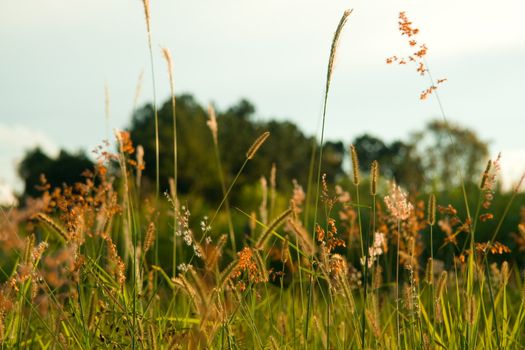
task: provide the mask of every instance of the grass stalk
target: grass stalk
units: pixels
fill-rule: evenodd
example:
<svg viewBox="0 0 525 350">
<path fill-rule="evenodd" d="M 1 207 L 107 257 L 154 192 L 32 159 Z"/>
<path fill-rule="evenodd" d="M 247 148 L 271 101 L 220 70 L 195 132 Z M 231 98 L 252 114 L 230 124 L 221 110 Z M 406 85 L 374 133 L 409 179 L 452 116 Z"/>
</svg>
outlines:
<svg viewBox="0 0 525 350">
<path fill-rule="evenodd" d="M 400 259 L 400 238 L 401 236 L 400 225 L 401 227 L 399 218 L 397 221 L 397 244 L 396 267 L 396 317 L 397 339 L 397 343 L 398 349 L 401 349 L 401 341 L 400 334 L 401 336 L 400 327 L 400 311 L 399 304 L 400 300 L 399 295 L 399 281 Z"/>
<path fill-rule="evenodd" d="M 321 174 L 323 153 L 326 117 L 327 105 L 330 86 L 334 69 L 335 59 L 341 34 L 348 19 L 352 11 L 347 9 L 343 14 L 340 20 L 333 37 L 332 42 L 328 64 L 323 105 L 320 142 L 317 168 L 315 197 L 314 206 L 314 218 L 313 222 L 315 227 L 317 220 L 318 206 L 320 190 Z M 308 326 L 312 304 L 311 303 L 311 290 L 313 287 L 313 277 L 310 278 L 309 295 L 307 313 L 305 324 L 305 339 L 308 340 Z M 316 242 L 316 234 L 314 229 L 313 237 Z"/>
<path fill-rule="evenodd" d="M 170 87 L 172 114 L 173 138 L 173 186 L 172 193 L 175 213 L 173 220 L 173 232 L 172 263 L 173 275 L 176 276 L 177 256 L 177 237 L 176 233 L 178 230 L 178 220 L 177 216 L 178 204 L 178 168 L 177 129 L 176 106 L 176 101 L 174 85 L 173 70 L 173 61 L 171 53 L 168 48 L 163 48 L 162 51 L 167 64 Z M 155 265 L 158 263 L 158 246 L 157 244 L 156 253 Z M 158 137 L 158 127 L 155 131 Z M 158 187 L 157 189 L 157 197 L 158 195 Z M 157 175 L 158 173 L 158 167 L 157 169 Z M 156 181 L 159 181 L 158 177 Z M 156 142 L 157 145 L 158 140 Z"/>
<path fill-rule="evenodd" d="M 207 123 L 210 129 L 212 135 L 215 158 L 217 163 L 218 173 L 222 193 L 224 198 L 226 198 L 224 204 L 228 222 L 228 230 L 234 253 L 238 251 L 237 250 L 235 239 L 235 234 L 232 219 L 229 201 L 226 194 L 227 193 L 224 176 L 218 140 L 218 128 L 217 121 L 214 108 L 210 103 L 208 110 L 209 119 Z"/>
</svg>

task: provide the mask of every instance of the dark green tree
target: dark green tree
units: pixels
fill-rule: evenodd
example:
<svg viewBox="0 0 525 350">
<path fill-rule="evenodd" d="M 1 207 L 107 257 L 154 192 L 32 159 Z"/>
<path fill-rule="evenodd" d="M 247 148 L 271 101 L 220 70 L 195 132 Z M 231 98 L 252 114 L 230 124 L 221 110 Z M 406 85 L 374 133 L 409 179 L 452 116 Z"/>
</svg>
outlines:
<svg viewBox="0 0 525 350">
<path fill-rule="evenodd" d="M 270 131 L 271 136 L 259 150 L 254 158 L 250 161 L 237 181 L 237 186 L 241 187 L 248 183 L 256 183 L 262 174 L 268 177 L 273 163 L 277 166 L 277 186 L 283 189 L 291 188 L 292 179 L 297 179 L 301 184 L 306 184 L 313 138 L 305 136 L 295 124 L 287 121 L 259 120 L 255 119 L 255 107 L 245 99 L 223 111 L 217 111 L 218 133 L 219 146 L 226 183 L 230 183 L 234 174 L 238 171 L 245 159 L 247 150 L 256 138 L 265 131 Z M 214 153 L 211 133 L 206 124 L 208 117 L 206 110 L 190 95 L 177 96 L 178 174 L 179 178 L 178 185 L 180 194 L 203 196 L 208 200 L 220 200 L 222 196 Z M 155 180 L 155 147 L 153 113 L 151 105 L 146 105 L 134 114 L 130 129 L 132 141 L 136 145 L 140 144 L 144 147 L 146 168 L 143 174 L 150 186 Z M 169 177 L 173 177 L 173 139 L 171 106 L 167 101 L 158 112 L 159 121 L 161 190 L 167 190 Z M 327 143 L 323 167 L 329 178 L 333 179 L 342 172 L 341 165 L 344 153 L 342 143 Z"/>
<path fill-rule="evenodd" d="M 56 158 L 52 158 L 45 154 L 39 147 L 28 151 L 18 166 L 18 173 L 24 184 L 24 191 L 22 198 L 39 196 L 41 192 L 38 188 L 41 176 L 43 174 L 52 188 L 61 186 L 64 184 L 70 185 L 83 180 L 82 173 L 86 170 L 93 170 L 93 163 L 84 152 L 70 153 L 62 149 Z"/>
<path fill-rule="evenodd" d="M 207 115 L 204 109 L 189 95 L 178 96 L 176 106 L 178 149 L 178 186 L 180 193 L 213 193 L 220 186 L 216 176 L 217 172 L 213 152 L 211 135 L 209 130 L 206 126 Z M 155 136 L 153 110 L 151 105 L 146 105 L 133 115 L 130 131 L 131 138 L 135 146 L 142 145 L 144 149 L 145 168 L 143 174 L 145 190 L 155 188 Z M 169 178 L 174 175 L 173 162 L 173 123 L 171 102 L 167 101 L 158 111 L 159 132 L 160 172 L 161 192 L 169 190 Z"/>
<path fill-rule="evenodd" d="M 465 184 L 477 183 L 481 177 L 488 155 L 488 143 L 480 139 L 474 130 L 458 125 L 439 120 L 433 120 L 427 124 L 424 130 L 414 133 L 411 142 L 422 160 L 422 169 L 428 183 L 431 183 L 434 190 L 450 189 L 459 186 L 461 182 L 460 171 Z"/>
<path fill-rule="evenodd" d="M 365 172 L 369 171 L 371 163 L 375 160 L 379 161 L 381 164 L 383 172 L 391 173 L 391 169 L 388 168 L 386 164 L 383 164 L 384 158 L 388 158 L 390 152 L 387 145 L 380 139 L 376 137 L 369 134 L 365 134 L 355 137 L 352 143 L 355 147 L 359 161 L 360 170 Z"/>
<path fill-rule="evenodd" d="M 423 183 L 423 178 L 421 158 L 416 151 L 416 147 L 412 144 L 398 140 L 388 144 L 376 137 L 368 134 L 364 134 L 355 138 L 352 142 L 356 148 L 359 160 L 360 169 L 364 172 L 368 172 L 372 161 L 376 160 L 379 162 L 381 175 L 385 178 L 394 180 L 401 185 L 411 190 L 418 190 Z"/>
</svg>

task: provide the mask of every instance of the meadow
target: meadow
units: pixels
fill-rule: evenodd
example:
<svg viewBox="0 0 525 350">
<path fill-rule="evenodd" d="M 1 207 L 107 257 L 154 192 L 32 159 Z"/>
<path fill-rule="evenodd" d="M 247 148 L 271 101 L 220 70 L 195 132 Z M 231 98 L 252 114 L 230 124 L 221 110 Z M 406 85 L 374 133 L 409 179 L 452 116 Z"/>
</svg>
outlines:
<svg viewBox="0 0 525 350">
<path fill-rule="evenodd" d="M 525 212 L 518 211 L 524 199 L 520 182 L 505 194 L 496 190 L 501 158 L 489 160 L 474 186 L 465 183 L 462 167 L 451 175 L 458 178 L 459 188 L 445 189 L 449 196 L 423 191 L 408 194 L 395 180 L 381 175 L 381 163 L 373 161 L 366 172 L 360 170 L 358 151 L 353 145 L 349 149 L 351 169 L 344 182 L 333 184 L 322 167 L 325 123 L 331 123 L 327 111 L 338 43 L 353 12 L 345 11 L 336 27 L 329 53 L 320 139 L 312 145 L 308 178 L 304 186 L 291 179 L 292 191 L 278 191 L 276 181 L 277 166 L 266 170 L 270 178 L 259 183 L 248 207 L 241 207 L 231 201 L 244 170 L 272 140 L 273 134 L 264 130 L 244 152 L 243 162 L 234 174 L 226 174 L 222 169 L 218 119 L 210 106 L 206 128 L 212 145 L 209 151 L 217 165 L 217 205 L 196 215 L 188 201 L 179 192 L 178 181 L 186 166 L 178 160 L 177 122 L 172 59 L 168 49 L 161 49 L 170 79 L 173 138 L 171 145 L 160 145 L 157 115 L 157 96 L 153 96 L 155 163 L 145 165 L 156 170 L 152 188 L 144 191 L 144 156 L 142 146 L 133 144 L 129 131 L 115 131 L 116 150 L 105 143 L 97 149 L 97 165 L 77 183 L 53 188 L 42 174 L 38 188 L 40 195 L 15 208 L 2 208 L 0 222 L 1 232 L 0 343 L 2 348 L 31 349 L 403 349 L 525 349 L 525 287 L 521 263 L 500 238 L 508 236 L 506 220 L 513 218 L 516 255 L 522 259 L 525 249 Z M 415 53 L 411 57 L 387 57 L 387 64 L 414 65 L 416 72 L 429 78 L 429 88 L 421 92 L 420 99 L 435 98 L 440 107 L 439 90 L 445 79 L 432 79 L 426 60 L 426 45 L 417 42 L 417 31 L 404 13 L 399 14 L 399 30 Z M 148 0 L 144 0 L 147 39 L 153 72 L 153 54 Z M 160 164 L 171 163 L 173 172 L 165 189 L 160 178 Z M 172 159 L 161 158 L 160 147 L 173 147 Z M 444 250 L 450 251 L 447 262 L 433 257 Z M 453 158 L 461 153 L 450 136 Z"/>
</svg>

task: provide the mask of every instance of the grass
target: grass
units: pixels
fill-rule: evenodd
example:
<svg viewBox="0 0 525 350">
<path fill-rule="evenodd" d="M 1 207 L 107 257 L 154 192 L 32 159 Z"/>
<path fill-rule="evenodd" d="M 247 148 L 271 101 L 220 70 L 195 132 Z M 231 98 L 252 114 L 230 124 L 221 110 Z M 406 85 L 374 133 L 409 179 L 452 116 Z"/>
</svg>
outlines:
<svg viewBox="0 0 525 350">
<path fill-rule="evenodd" d="M 513 191 L 491 238 L 485 243 L 475 241 L 484 226 L 480 208 L 490 210 L 496 169 L 488 166 L 476 194 L 463 191 L 466 205 L 464 214 L 431 195 L 427 206 L 418 196 L 408 194 L 379 175 L 379 164 L 373 162 L 370 174 L 359 175 L 357 152 L 352 148 L 354 201 L 347 188 L 332 188 L 324 179 L 321 166 L 330 82 L 333 78 L 333 64 L 342 30 L 351 12 L 347 10 L 341 18 L 332 41 L 327 72 L 319 149 L 313 148 L 306 195 L 297 184 L 293 194 L 276 193 L 275 182 L 271 180 L 270 209 L 265 198 L 261 218 L 241 208 L 230 207 L 229 197 L 246 165 L 272 137 L 268 132 L 261 134 L 246 152 L 245 161 L 228 185 L 222 171 L 217 134 L 218 125 L 211 107 L 209 124 L 218 171 L 222 200 L 209 219 L 203 219 L 199 228 L 192 225 L 190 209 L 181 204 L 177 192 L 177 139 L 174 140 L 174 189 L 163 198 L 159 194 L 158 128 L 155 135 L 157 156 L 156 191 L 151 196 L 141 193 L 140 165 L 133 161 L 135 150 L 126 132 L 117 132 L 118 153 L 106 155 L 84 182 L 56 191 L 46 188 L 41 197 L 25 207 L 2 211 L 4 262 L 1 267 L 0 308 L 0 341 L 2 348 L 84 349 L 99 348 L 189 349 L 198 348 L 237 349 L 335 349 L 438 349 L 516 349 L 525 348 L 525 288 L 517 263 L 491 263 L 495 255 L 507 254 L 508 248 L 495 240 L 520 188 Z M 453 247 L 457 254 L 446 271 L 434 257 L 434 234 L 437 229 L 448 233 L 444 244 Z M 177 132 L 171 55 L 164 49 L 170 75 L 174 136 Z M 241 228 L 233 226 L 234 214 L 249 223 L 251 234 L 238 241 Z M 479 198 L 475 215 L 469 215 L 467 196 Z M 160 241 L 171 238 L 170 254 L 159 254 Z M 144 1 L 151 57 L 149 4 Z M 454 245 L 456 236 L 464 237 L 465 245 L 462 249 Z M 431 249 L 426 269 L 422 260 L 424 249 Z M 371 185 L 368 196 L 359 189 L 367 180 Z M 228 223 L 223 236 L 218 218 Z M 429 248 L 423 245 L 423 235 L 430 235 Z M 119 167 L 113 170 L 110 164 L 117 158 Z"/>
</svg>

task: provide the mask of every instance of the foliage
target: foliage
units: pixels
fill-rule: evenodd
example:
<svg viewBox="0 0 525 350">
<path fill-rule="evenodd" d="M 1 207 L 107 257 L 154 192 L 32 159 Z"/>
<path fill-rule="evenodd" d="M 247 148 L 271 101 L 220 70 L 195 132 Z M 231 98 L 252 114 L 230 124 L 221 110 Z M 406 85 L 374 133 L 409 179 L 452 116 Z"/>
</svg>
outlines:
<svg viewBox="0 0 525 350">
<path fill-rule="evenodd" d="M 460 186 L 460 177 L 456 175 L 461 168 L 463 180 L 467 183 L 474 183 L 478 181 L 476 174 L 481 173 L 488 157 L 488 144 L 480 139 L 473 130 L 443 121 L 434 120 L 428 123 L 426 129 L 422 132 L 416 132 L 414 135 L 413 144 L 417 147 L 420 154 L 424 154 L 422 161 L 422 169 L 428 180 L 433 182 L 434 190 L 441 190 Z"/>
<path fill-rule="evenodd" d="M 277 168 L 276 181 L 281 189 L 290 189 L 292 184 L 291 179 L 295 179 L 301 183 L 306 183 L 310 159 L 313 138 L 305 136 L 294 123 L 286 121 L 260 121 L 254 120 L 255 107 L 246 100 L 241 100 L 235 105 L 222 112 L 217 113 L 219 147 L 221 156 L 222 170 L 228 179 L 243 165 L 245 152 L 256 137 L 266 130 L 270 132 L 272 137 L 254 160 L 247 167 L 237 182 L 240 187 L 258 180 L 261 175 L 269 176 L 269 170 L 274 163 Z M 220 186 L 216 175 L 218 171 L 213 152 L 212 136 L 206 125 L 208 116 L 203 107 L 199 105 L 191 95 L 182 95 L 177 97 L 176 109 L 178 134 L 179 163 L 183 165 L 179 172 L 178 186 L 182 194 L 191 194 L 193 198 L 202 197 L 212 202 L 219 200 L 217 190 Z M 144 186 L 149 189 L 155 178 L 155 148 L 153 114 L 151 105 L 146 105 L 134 114 L 130 128 L 130 133 L 134 144 L 143 146 L 146 166 L 143 174 L 150 182 Z M 160 148 L 161 159 L 173 159 L 173 133 L 170 101 L 167 101 L 158 112 Z M 330 183 L 343 173 L 342 166 L 344 155 L 343 143 L 339 142 L 329 143 L 327 154 L 323 158 L 323 166 L 330 175 Z M 163 161 L 160 170 L 162 192 L 168 189 L 168 181 L 173 173 L 173 165 Z"/>
<path fill-rule="evenodd" d="M 43 174 L 51 187 L 60 187 L 62 184 L 71 185 L 82 180 L 82 173 L 86 170 L 93 170 L 93 162 L 88 158 L 84 152 L 70 153 L 62 149 L 56 158 L 52 158 L 47 155 L 39 148 L 28 151 L 18 166 L 18 173 L 24 184 L 24 188 L 23 199 L 29 196 L 36 197 L 40 195 L 42 190 L 37 187 L 42 184 L 41 177 Z"/>
<path fill-rule="evenodd" d="M 395 179 L 395 181 L 404 186 L 413 190 L 421 188 L 424 181 L 423 177 L 422 160 L 424 155 L 417 152 L 416 147 L 413 143 L 398 140 L 388 144 L 376 137 L 366 134 L 355 137 L 352 143 L 356 148 L 360 161 L 360 166 L 361 170 L 367 172 L 373 160 L 377 160 L 381 165 L 381 173 L 387 178 Z"/>
<path fill-rule="evenodd" d="M 500 158 L 490 161 L 483 172 L 479 164 L 486 155 L 486 147 L 471 131 L 435 121 L 411 143 L 395 142 L 389 145 L 368 135 L 356 139 L 352 149 L 353 177 L 346 177 L 340 169 L 345 152 L 342 142 L 318 142 L 305 136 L 291 123 L 252 121 L 254 107 L 244 100 L 218 116 L 220 144 L 214 142 L 205 125 L 208 116 L 191 96 L 179 96 L 177 106 L 181 192 L 168 191 L 160 198 L 147 189 L 158 173 L 154 169 L 158 140 L 163 161 L 160 171 L 162 189 L 168 189 L 174 137 L 169 103 L 157 112 L 147 105 L 135 113 L 130 132 L 117 132 L 118 152 L 102 151 L 95 167 L 74 184 L 50 183 L 44 176 L 39 179 L 40 196 L 0 216 L 0 254 L 7 265 L 3 265 L 0 289 L 0 342 L 3 348 L 85 349 L 96 348 L 169 349 L 178 348 L 265 349 L 297 348 L 456 349 L 520 349 L 525 347 L 525 286 L 517 262 L 525 250 L 525 211 L 513 216 L 524 199 L 519 185 L 504 196 L 496 189 Z M 38 150 L 30 153 L 20 167 L 20 175 L 29 180 L 53 161 Z M 345 11 L 335 32 L 329 61 L 324 103 L 326 109 L 337 46 L 350 11 Z M 410 39 L 418 51 L 410 56 L 419 73 L 426 74 L 426 46 Z M 399 24 L 402 34 L 412 39 L 418 32 L 402 11 Z M 149 1 L 144 0 L 149 49 L 152 54 Z M 238 206 L 228 206 L 231 189 L 240 192 Z M 145 151 L 146 169 L 134 147 L 139 142 Z M 421 99 L 438 92 L 433 84 L 421 94 Z M 55 160 L 61 166 L 72 157 L 64 152 Z M 291 187 L 276 189 L 277 175 L 280 183 L 292 183 Z M 437 189 L 436 196 L 421 195 L 428 188 Z M 367 172 L 370 161 L 374 170 L 362 178 L 358 169 Z M 318 154 L 321 165 L 308 162 Z M 407 63 L 395 55 L 389 62 Z M 270 181 L 258 177 L 269 170 Z M 512 238 L 515 260 L 507 243 Z M 309 177 L 317 166 L 319 178 Z M 314 195 L 303 191 L 303 181 Z M 453 172 L 464 170 L 458 181 Z M 413 189 L 408 194 L 399 183 Z M 231 235 L 224 234 L 227 221 Z M 512 227 L 504 225 L 509 216 Z"/>
</svg>

